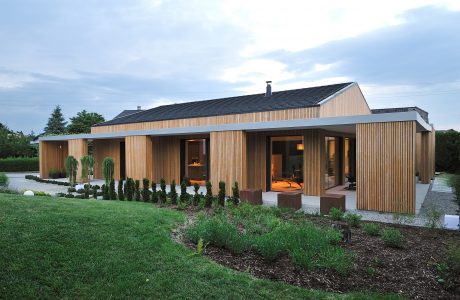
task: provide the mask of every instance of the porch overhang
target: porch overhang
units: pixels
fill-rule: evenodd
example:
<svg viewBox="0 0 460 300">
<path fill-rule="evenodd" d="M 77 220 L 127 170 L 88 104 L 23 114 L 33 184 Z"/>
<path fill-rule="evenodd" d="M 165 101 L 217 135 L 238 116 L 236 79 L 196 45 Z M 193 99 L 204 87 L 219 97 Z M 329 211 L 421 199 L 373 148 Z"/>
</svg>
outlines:
<svg viewBox="0 0 460 300">
<path fill-rule="evenodd" d="M 284 131 L 306 129 L 323 129 L 336 132 L 340 132 L 353 134 L 356 130 L 356 124 L 393 122 L 416 121 L 416 132 L 431 131 L 432 127 L 426 122 L 422 118 L 417 112 L 413 111 L 405 112 L 377 114 L 318 118 L 275 121 L 244 123 L 220 124 L 214 125 L 183 127 L 123 131 L 103 133 L 50 136 L 39 137 L 39 141 L 59 141 L 77 139 L 106 139 L 123 138 L 129 136 L 164 136 L 177 135 L 206 134 L 211 132 L 228 131 L 245 131 L 249 132 L 266 131 Z"/>
</svg>

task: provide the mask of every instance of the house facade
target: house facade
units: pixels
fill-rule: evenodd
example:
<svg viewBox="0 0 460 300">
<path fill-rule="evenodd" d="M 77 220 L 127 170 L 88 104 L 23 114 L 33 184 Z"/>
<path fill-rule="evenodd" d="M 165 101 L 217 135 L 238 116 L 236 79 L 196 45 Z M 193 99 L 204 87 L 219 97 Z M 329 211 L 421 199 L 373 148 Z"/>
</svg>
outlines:
<svg viewBox="0 0 460 300">
<path fill-rule="evenodd" d="M 226 182 L 227 194 L 231 194 L 231 185 L 237 181 L 241 189 L 254 188 L 264 191 L 302 191 L 305 195 L 318 196 L 324 194 L 330 188 L 356 180 L 357 209 L 388 212 L 415 213 L 416 174 L 422 183 L 428 184 L 434 174 L 434 127 L 429 124 L 428 113 L 416 107 L 371 110 L 368 105 L 357 83 L 346 83 L 292 90 L 272 92 L 269 82 L 265 93 L 259 94 L 167 105 L 147 110 L 129 111 L 109 121 L 93 126 L 90 134 L 40 137 L 40 176 L 47 179 L 50 169 L 64 169 L 64 159 L 70 154 L 79 159 L 88 153 L 88 142 L 96 162 L 94 178 L 102 178 L 102 161 L 106 156 L 115 160 L 115 179 L 130 177 L 136 179 L 148 178 L 156 182 L 163 178 L 168 182 L 175 180 L 179 182 L 184 179 L 203 184 L 209 179 L 216 192 L 219 180 Z"/>
</svg>

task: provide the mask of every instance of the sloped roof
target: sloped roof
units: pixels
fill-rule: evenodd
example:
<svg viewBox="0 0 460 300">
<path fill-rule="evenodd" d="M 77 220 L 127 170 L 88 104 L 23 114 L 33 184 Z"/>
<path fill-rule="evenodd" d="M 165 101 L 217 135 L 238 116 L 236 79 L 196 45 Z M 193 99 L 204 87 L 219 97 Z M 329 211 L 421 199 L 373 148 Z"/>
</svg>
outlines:
<svg viewBox="0 0 460 300">
<path fill-rule="evenodd" d="M 115 119 L 127 116 L 135 113 L 138 113 L 144 110 L 123 110 L 123 111 L 113 118 L 112 120 Z"/>
<path fill-rule="evenodd" d="M 156 121 L 202 117 L 269 111 L 309 107 L 316 106 L 323 100 L 352 84 L 352 82 L 344 83 L 306 88 L 273 92 L 271 96 L 265 97 L 265 93 L 200 101 L 188 102 L 184 103 L 161 106 L 133 114 L 122 117 L 117 117 L 112 120 L 94 125 L 99 126 Z"/>
</svg>

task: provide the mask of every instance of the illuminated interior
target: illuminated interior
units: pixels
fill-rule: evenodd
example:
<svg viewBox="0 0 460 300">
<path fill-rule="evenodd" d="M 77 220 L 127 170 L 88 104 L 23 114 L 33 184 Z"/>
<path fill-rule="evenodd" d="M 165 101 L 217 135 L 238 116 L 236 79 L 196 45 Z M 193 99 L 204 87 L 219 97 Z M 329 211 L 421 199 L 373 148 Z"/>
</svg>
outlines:
<svg viewBox="0 0 460 300">
<path fill-rule="evenodd" d="M 196 139 L 192 140 L 185 140 L 185 176 L 190 180 L 191 184 L 197 183 L 203 186 L 208 178 L 208 169 L 207 165 L 208 161 L 208 156 L 206 152 L 206 139 Z"/>
<path fill-rule="evenodd" d="M 337 137 L 325 137 L 326 147 L 326 164 L 325 187 L 326 189 L 334 187 L 338 185 L 338 159 L 337 161 L 338 146 Z"/>
<path fill-rule="evenodd" d="M 301 190 L 303 186 L 303 150 L 304 148 L 302 136 L 289 136 L 285 137 L 271 137 L 271 190 L 276 191 L 292 191 Z"/>
</svg>

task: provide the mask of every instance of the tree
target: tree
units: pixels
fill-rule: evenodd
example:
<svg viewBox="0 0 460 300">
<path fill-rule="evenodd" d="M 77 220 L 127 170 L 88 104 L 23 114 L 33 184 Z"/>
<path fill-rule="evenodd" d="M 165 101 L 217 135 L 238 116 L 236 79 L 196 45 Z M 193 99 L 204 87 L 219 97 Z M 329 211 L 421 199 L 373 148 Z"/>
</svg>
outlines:
<svg viewBox="0 0 460 300">
<path fill-rule="evenodd" d="M 30 145 L 31 137 L 30 135 L 25 135 L 21 132 L 14 132 L 0 122 L 0 158 L 13 157 L 25 156 L 27 157 L 31 156 L 35 156 L 37 151 L 34 147 Z"/>
<path fill-rule="evenodd" d="M 77 113 L 76 117 L 70 117 L 70 123 L 67 127 L 67 132 L 71 134 L 86 133 L 91 133 L 91 126 L 98 123 L 104 122 L 105 120 L 103 116 L 97 113 L 93 112 L 88 112 L 85 110 Z"/>
<path fill-rule="evenodd" d="M 61 109 L 59 105 L 57 105 L 53 111 L 49 119 L 48 120 L 47 125 L 44 130 L 44 133 L 48 135 L 53 134 L 64 134 L 66 131 L 65 125 L 66 127 L 67 122 L 64 122 L 64 117 L 62 113 Z"/>
</svg>

